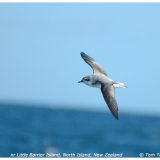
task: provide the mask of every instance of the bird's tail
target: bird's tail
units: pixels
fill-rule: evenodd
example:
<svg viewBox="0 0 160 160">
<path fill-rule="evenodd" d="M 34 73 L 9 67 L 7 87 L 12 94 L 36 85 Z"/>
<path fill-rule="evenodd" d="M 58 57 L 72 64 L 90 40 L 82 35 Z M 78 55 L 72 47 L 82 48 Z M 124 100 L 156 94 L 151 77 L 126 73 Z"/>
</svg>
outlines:
<svg viewBox="0 0 160 160">
<path fill-rule="evenodd" d="M 112 85 L 116 88 L 127 88 L 127 87 L 124 83 L 118 82 L 117 82 Z"/>
</svg>

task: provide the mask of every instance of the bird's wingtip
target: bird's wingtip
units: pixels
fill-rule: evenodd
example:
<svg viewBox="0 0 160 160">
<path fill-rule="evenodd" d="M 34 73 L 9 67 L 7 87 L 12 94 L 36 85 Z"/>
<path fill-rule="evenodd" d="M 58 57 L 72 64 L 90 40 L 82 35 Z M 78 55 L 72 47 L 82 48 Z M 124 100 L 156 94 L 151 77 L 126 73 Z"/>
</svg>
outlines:
<svg viewBox="0 0 160 160">
<path fill-rule="evenodd" d="M 87 53 L 82 52 L 80 53 L 82 58 L 86 60 L 90 60 L 94 61 L 94 59 L 86 54 Z"/>
<path fill-rule="evenodd" d="M 86 54 L 83 52 L 80 53 L 81 56 L 85 56 Z"/>
<path fill-rule="evenodd" d="M 114 115 L 114 117 L 118 120 L 119 120 L 119 116 L 118 115 Z"/>
</svg>

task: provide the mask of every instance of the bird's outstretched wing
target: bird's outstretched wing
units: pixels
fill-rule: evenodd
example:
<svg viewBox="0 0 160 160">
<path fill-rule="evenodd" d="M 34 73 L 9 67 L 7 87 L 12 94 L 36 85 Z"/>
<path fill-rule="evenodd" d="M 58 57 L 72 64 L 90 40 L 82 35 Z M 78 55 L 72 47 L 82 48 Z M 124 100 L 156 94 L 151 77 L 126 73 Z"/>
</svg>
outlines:
<svg viewBox="0 0 160 160">
<path fill-rule="evenodd" d="M 111 85 L 106 85 L 108 84 L 103 85 L 102 83 L 101 90 L 101 91 L 103 95 L 105 101 L 113 115 L 116 119 L 119 119 L 118 112 L 118 106 L 115 98 L 114 87 Z"/>
<path fill-rule="evenodd" d="M 100 65 L 96 63 L 94 59 L 83 52 L 81 52 L 81 56 L 88 65 L 90 65 L 93 70 L 93 74 L 100 73 L 105 75 L 108 76 L 106 72 L 104 70 Z"/>
</svg>

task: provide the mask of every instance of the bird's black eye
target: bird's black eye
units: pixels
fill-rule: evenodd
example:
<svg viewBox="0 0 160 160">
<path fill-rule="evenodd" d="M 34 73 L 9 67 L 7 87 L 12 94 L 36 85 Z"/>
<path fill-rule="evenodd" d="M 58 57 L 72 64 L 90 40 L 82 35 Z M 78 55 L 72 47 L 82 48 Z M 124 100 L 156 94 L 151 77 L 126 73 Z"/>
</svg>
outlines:
<svg viewBox="0 0 160 160">
<path fill-rule="evenodd" d="M 83 80 L 88 81 L 89 81 L 89 78 L 86 78 Z"/>
</svg>

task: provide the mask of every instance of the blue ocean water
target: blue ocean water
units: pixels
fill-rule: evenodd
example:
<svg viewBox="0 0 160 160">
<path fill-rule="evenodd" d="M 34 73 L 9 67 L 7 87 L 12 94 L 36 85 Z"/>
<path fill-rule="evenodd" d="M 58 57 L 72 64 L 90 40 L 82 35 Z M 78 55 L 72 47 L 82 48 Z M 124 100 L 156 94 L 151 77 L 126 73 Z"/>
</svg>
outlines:
<svg viewBox="0 0 160 160">
<path fill-rule="evenodd" d="M 139 153 L 160 153 L 160 117 L 135 115 L 131 115 L 121 114 L 119 122 L 111 116 L 111 114 L 107 113 L 61 109 L 42 108 L 12 104 L 0 104 L 0 157 L 19 156 L 23 156 L 30 153 L 39 154 L 53 153 L 61 156 L 65 153 L 70 153 L 79 154 L 80 153 L 93 155 L 94 153 L 103 154 L 114 154 L 112 153 L 120 154 L 122 153 L 124 157 L 139 157 Z"/>
</svg>

